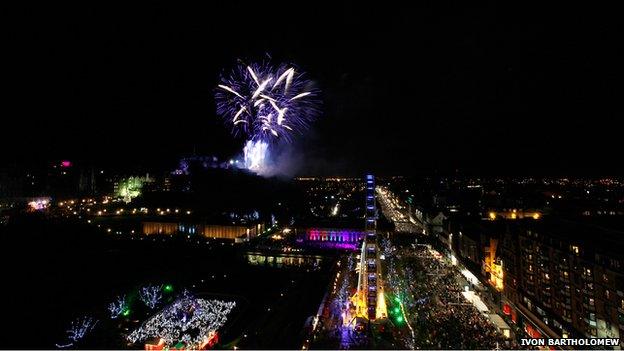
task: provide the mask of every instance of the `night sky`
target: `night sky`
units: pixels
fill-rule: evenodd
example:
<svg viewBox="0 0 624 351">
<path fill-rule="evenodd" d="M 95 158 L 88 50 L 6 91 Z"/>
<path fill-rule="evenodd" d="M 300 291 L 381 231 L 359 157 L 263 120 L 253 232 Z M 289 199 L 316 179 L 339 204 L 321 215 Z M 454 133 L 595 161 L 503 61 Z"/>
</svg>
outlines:
<svg viewBox="0 0 624 351">
<path fill-rule="evenodd" d="M 4 15 L 10 18 L 5 30 L 3 82 L 5 86 L 1 142 L 3 163 L 27 164 L 67 158 L 81 162 L 157 165 L 194 152 L 229 157 L 238 151 L 243 140 L 233 139 L 215 115 L 213 94 L 220 71 L 233 67 L 237 58 L 262 59 L 268 52 L 275 61 L 296 62 L 323 90 L 324 114 L 305 137 L 292 146 L 299 156 L 300 174 L 356 174 L 366 171 L 388 174 L 411 174 L 449 172 L 540 174 L 545 173 L 622 174 L 621 106 L 622 84 L 622 42 L 614 9 L 566 8 L 503 8 L 491 5 L 423 3 L 378 2 L 373 6 L 358 2 L 256 2 L 252 5 L 233 1 L 204 1 L 200 7 L 179 4 L 74 5 L 53 4 L 7 9 Z"/>
</svg>

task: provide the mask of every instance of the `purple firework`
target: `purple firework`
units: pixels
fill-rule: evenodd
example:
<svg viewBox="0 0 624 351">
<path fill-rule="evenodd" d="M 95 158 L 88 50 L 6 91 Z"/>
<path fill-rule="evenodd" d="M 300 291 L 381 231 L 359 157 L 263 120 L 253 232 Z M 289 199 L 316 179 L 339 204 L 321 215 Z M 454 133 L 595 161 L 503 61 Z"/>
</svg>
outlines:
<svg viewBox="0 0 624 351">
<path fill-rule="evenodd" d="M 284 64 L 277 66 L 266 63 L 241 64 L 237 65 L 233 71 L 228 74 L 222 75 L 215 94 L 217 113 L 223 118 L 225 123 L 231 126 L 234 134 L 243 136 L 252 141 L 274 142 L 278 140 L 291 141 L 294 134 L 302 134 L 319 114 L 319 91 L 315 88 L 313 83 L 305 78 L 305 74 L 295 67 Z"/>
</svg>

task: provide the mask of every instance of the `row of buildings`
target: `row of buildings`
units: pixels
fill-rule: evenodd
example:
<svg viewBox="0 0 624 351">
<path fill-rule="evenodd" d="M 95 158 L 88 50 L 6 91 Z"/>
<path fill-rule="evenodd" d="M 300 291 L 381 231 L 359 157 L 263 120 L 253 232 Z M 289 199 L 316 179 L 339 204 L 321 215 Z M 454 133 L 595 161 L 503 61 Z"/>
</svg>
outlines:
<svg viewBox="0 0 624 351">
<path fill-rule="evenodd" d="M 457 176 L 442 178 L 437 177 L 388 179 L 387 186 L 406 204 L 413 198 L 411 213 L 416 218 L 415 208 L 420 209 L 429 232 L 442 249 L 487 283 L 492 298 L 510 325 L 518 326 L 518 331 L 534 337 L 573 337 L 622 338 L 624 334 L 624 212 L 624 188 L 622 179 L 610 178 L 534 178 L 470 178 Z"/>
<path fill-rule="evenodd" d="M 510 323 L 514 323 L 532 337 L 577 337 L 617 338 L 624 335 L 624 231 L 611 223 L 579 218 L 572 220 L 543 216 L 537 211 L 516 211 L 500 213 L 491 211 L 481 220 L 441 217 L 434 233 L 450 254 L 488 282 L 494 298 Z"/>
</svg>

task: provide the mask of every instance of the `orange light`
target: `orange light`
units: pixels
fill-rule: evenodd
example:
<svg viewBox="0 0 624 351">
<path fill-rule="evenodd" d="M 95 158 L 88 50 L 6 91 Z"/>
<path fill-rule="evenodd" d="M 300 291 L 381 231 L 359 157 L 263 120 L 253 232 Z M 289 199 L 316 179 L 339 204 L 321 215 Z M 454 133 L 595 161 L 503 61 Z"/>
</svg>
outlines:
<svg viewBox="0 0 624 351">
<path fill-rule="evenodd" d="M 160 338 L 158 343 L 156 344 L 150 344 L 146 343 L 144 346 L 144 349 L 149 351 L 156 350 L 162 350 L 164 349 L 165 341 L 161 338 Z"/>
</svg>

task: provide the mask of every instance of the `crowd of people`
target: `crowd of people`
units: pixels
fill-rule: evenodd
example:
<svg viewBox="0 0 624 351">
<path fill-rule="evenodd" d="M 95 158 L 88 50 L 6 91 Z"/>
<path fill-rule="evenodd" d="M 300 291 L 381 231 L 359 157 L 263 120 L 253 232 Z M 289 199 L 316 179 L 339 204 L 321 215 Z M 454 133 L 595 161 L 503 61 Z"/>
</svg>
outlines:
<svg viewBox="0 0 624 351">
<path fill-rule="evenodd" d="M 391 250 L 397 264 L 392 268 L 395 272 L 388 272 L 397 276 L 390 280 L 403 292 L 402 297 L 410 326 L 413 330 L 413 343 L 417 348 L 432 349 L 508 349 L 521 348 L 514 340 L 505 338 L 489 319 L 461 295 L 463 290 L 462 277 L 458 270 L 443 258 L 425 246 L 412 246 L 408 248 Z"/>
</svg>

